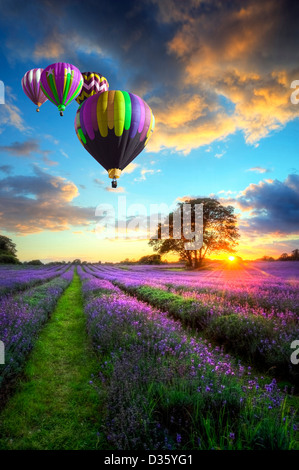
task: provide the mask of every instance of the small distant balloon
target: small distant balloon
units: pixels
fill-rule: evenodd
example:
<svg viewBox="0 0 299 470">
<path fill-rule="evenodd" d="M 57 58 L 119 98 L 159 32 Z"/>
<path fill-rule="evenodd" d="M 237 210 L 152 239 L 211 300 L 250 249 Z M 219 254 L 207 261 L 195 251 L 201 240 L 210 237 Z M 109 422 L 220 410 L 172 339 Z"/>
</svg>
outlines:
<svg viewBox="0 0 299 470">
<path fill-rule="evenodd" d="M 103 93 L 104 91 L 108 91 L 109 87 L 108 81 L 105 77 L 100 74 L 93 72 L 83 72 L 82 74 L 84 81 L 83 86 L 81 92 L 76 99 L 77 103 L 80 105 L 89 97 L 99 93 Z"/>
<path fill-rule="evenodd" d="M 106 169 L 110 178 L 113 179 L 112 184 L 113 189 L 117 187 L 117 183 L 116 179 L 120 177 L 122 171 L 145 147 L 154 129 L 155 122 L 153 114 L 150 107 L 139 96 L 125 91 L 115 90 L 110 90 L 87 98 L 78 109 L 75 120 L 75 128 L 77 136 L 83 146 L 95 159 L 100 164 Z"/>
<path fill-rule="evenodd" d="M 43 92 L 41 88 L 41 75 L 44 69 L 40 68 L 37 68 L 27 71 L 21 81 L 22 87 L 24 92 L 27 96 L 37 107 L 36 111 L 38 112 L 41 105 L 48 100 L 48 99 Z"/>
<path fill-rule="evenodd" d="M 79 69 L 73 65 L 68 63 L 59 62 L 50 65 L 44 69 L 41 75 L 41 86 L 42 90 L 46 96 L 53 104 L 57 106 L 61 116 L 62 116 L 65 109 L 78 95 L 81 91 L 83 84 L 83 77 Z"/>
</svg>

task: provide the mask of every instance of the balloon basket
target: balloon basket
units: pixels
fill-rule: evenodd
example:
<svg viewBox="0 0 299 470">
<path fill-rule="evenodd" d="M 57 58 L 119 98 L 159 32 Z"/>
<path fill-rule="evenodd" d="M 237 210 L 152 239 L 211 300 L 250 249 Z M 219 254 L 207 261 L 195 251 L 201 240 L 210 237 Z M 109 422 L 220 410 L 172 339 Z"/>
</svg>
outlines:
<svg viewBox="0 0 299 470">
<path fill-rule="evenodd" d="M 115 179 L 114 178 L 111 184 L 113 189 L 117 188 L 117 180 Z"/>
<path fill-rule="evenodd" d="M 60 111 L 60 116 L 63 116 L 63 111 Z"/>
</svg>

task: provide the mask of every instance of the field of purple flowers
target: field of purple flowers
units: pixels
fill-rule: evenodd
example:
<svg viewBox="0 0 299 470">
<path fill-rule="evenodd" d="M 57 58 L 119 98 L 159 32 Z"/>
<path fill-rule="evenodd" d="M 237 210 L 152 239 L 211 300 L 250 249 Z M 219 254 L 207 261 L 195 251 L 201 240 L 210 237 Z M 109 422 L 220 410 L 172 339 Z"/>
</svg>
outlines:
<svg viewBox="0 0 299 470">
<path fill-rule="evenodd" d="M 42 327 L 45 323 L 54 309 L 58 299 L 66 288 L 70 283 L 73 277 L 74 267 L 65 266 L 63 267 L 48 269 L 44 268 L 11 270 L 10 268 L 4 268 L 1 272 L 1 281 L 0 286 L 4 287 L 6 293 L 9 285 L 9 294 L 2 295 L 0 299 L 0 340 L 5 344 L 5 364 L 0 364 L 0 397 L 6 397 L 8 388 L 22 370 L 26 359 Z"/>
<path fill-rule="evenodd" d="M 101 401 L 101 426 L 98 433 L 109 449 L 126 450 L 189 450 L 226 449 L 230 450 L 283 449 L 298 449 L 296 406 L 298 402 L 298 365 L 291 363 L 291 341 L 299 339 L 298 317 L 299 309 L 299 263 L 252 263 L 237 269 L 185 272 L 164 266 L 116 266 L 91 264 L 77 267 L 82 286 L 82 292 L 87 332 L 97 357 L 98 370 L 90 379 L 90 385 L 99 393 Z M 0 366 L 0 397 L 6 397 L 8 389 L 13 388 L 14 380 L 22 370 L 40 332 L 54 310 L 57 300 L 73 279 L 75 266 L 46 268 L 4 267 L 0 272 L 0 339 L 5 345 L 5 364 Z"/>
<path fill-rule="evenodd" d="M 98 376 L 93 378 L 93 384 L 101 393 L 106 392 L 106 421 L 103 430 L 112 448 L 121 449 L 286 449 L 295 448 L 295 432 L 296 428 L 294 410 L 286 406 L 288 389 L 278 386 L 276 379 L 253 372 L 255 368 L 244 364 L 234 355 L 227 354 L 221 346 L 216 346 L 198 335 L 199 325 L 205 332 L 208 328 L 210 319 L 233 318 L 237 323 L 232 327 L 238 335 L 246 334 L 246 328 L 253 331 L 252 338 L 260 333 L 258 326 L 266 338 L 278 326 L 296 325 L 295 307 L 298 303 L 297 280 L 272 279 L 264 285 L 254 277 L 250 286 L 240 277 L 234 282 L 235 291 L 230 289 L 232 279 L 226 285 L 220 275 L 217 279 L 197 273 L 185 273 L 165 271 L 160 268 L 146 267 L 117 268 L 109 266 L 92 265 L 78 269 L 83 285 L 88 332 L 98 353 L 101 366 Z M 206 305 L 210 315 L 199 314 L 207 320 L 198 323 L 191 319 L 197 316 L 202 303 Z M 238 290 L 248 288 L 237 310 L 232 295 L 238 300 Z M 267 298 L 266 292 L 270 292 L 274 301 L 270 310 L 260 304 Z M 291 293 L 280 296 L 279 284 Z M 262 319 L 262 323 L 250 324 L 250 318 Z M 278 293 L 279 302 L 275 303 L 275 293 Z M 284 304 L 286 319 L 281 315 Z M 288 342 L 288 362 L 291 351 Z M 214 289 L 208 294 L 212 281 Z M 248 341 L 243 342 L 243 347 L 248 347 Z M 176 289 L 185 295 L 173 293 Z M 201 299 L 200 288 L 205 290 Z M 287 304 L 282 301 L 286 298 L 290 299 Z M 208 281 L 208 286 L 204 286 L 204 280 Z M 244 328 L 240 332 L 240 323 Z"/>
<path fill-rule="evenodd" d="M 37 285 L 50 280 L 63 273 L 71 266 L 67 265 L 41 266 L 43 267 L 37 266 L 19 266 L 3 265 L 0 270 L 0 296 L 26 289 L 31 286 Z"/>
<path fill-rule="evenodd" d="M 251 263 L 249 267 L 237 270 L 225 270 L 193 272 L 178 272 L 149 266 L 141 270 L 139 265 L 124 269 L 95 265 L 86 268 L 87 272 L 99 277 L 109 280 L 126 292 L 169 314 L 185 326 L 201 333 L 216 345 L 224 346 L 225 350 L 232 353 L 254 365 L 263 372 L 267 372 L 276 378 L 289 381 L 299 387 L 299 375 L 298 366 L 290 361 L 292 342 L 299 339 L 299 263 L 288 263 L 288 275 L 285 274 L 286 263 Z M 278 270 L 281 265 L 282 273 Z"/>
</svg>

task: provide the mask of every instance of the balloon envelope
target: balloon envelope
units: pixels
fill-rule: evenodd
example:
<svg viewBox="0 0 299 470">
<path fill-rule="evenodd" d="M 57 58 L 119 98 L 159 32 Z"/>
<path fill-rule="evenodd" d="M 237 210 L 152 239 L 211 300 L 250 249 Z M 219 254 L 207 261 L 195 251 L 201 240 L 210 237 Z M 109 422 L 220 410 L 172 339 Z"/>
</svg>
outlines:
<svg viewBox="0 0 299 470">
<path fill-rule="evenodd" d="M 85 99 L 98 93 L 101 93 L 109 90 L 109 84 L 106 78 L 100 74 L 93 72 L 83 72 L 82 75 L 84 80 L 82 89 L 80 94 L 77 96 L 76 100 L 78 104 L 82 104 Z"/>
<path fill-rule="evenodd" d="M 37 111 L 39 111 L 39 107 L 48 99 L 43 92 L 41 88 L 40 78 L 43 71 L 43 68 L 37 68 L 27 71 L 21 81 L 22 87 L 24 92 L 27 96 L 37 107 Z"/>
<path fill-rule="evenodd" d="M 84 101 L 77 111 L 75 121 L 75 130 L 80 141 L 84 147 L 108 172 L 110 178 L 118 178 L 122 170 L 143 150 L 147 143 L 154 128 L 155 123 L 153 114 L 150 108 L 141 98 L 134 94 L 124 91 L 116 90 L 108 91 L 92 96 Z"/>
<path fill-rule="evenodd" d="M 57 106 L 62 115 L 65 108 L 71 101 L 75 99 L 82 89 L 83 83 L 83 78 L 81 73 L 78 68 L 68 63 L 59 62 L 50 65 L 44 69 L 41 75 L 41 86 L 44 93 L 51 102 Z"/>
</svg>

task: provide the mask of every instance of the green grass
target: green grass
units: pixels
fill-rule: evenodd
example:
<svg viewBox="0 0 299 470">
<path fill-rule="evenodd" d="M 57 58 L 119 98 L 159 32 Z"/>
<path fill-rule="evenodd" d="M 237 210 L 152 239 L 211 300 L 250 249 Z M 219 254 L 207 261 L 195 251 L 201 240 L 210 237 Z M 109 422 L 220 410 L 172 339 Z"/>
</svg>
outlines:
<svg viewBox="0 0 299 470">
<path fill-rule="evenodd" d="M 8 402 L 0 416 L 0 449 L 20 449 L 51 450 L 56 449 L 67 450 L 92 449 L 101 448 L 103 444 L 103 438 L 97 434 L 101 426 L 100 418 L 102 405 L 101 396 L 89 383 L 92 375 L 98 372 L 98 364 L 86 332 L 81 289 L 81 282 L 76 272 L 73 281 L 61 297 L 48 323 L 42 331 L 26 365 L 24 377 L 20 383 L 15 394 Z"/>
</svg>

